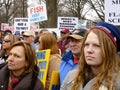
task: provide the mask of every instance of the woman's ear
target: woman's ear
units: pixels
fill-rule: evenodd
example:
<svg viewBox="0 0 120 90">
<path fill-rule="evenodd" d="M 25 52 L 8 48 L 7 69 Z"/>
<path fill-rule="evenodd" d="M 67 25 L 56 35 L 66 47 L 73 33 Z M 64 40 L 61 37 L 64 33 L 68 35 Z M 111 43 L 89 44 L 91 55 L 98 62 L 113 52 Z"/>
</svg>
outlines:
<svg viewBox="0 0 120 90">
<path fill-rule="evenodd" d="M 25 66 L 27 69 L 28 65 L 28 64 L 27 61 Z"/>
</svg>

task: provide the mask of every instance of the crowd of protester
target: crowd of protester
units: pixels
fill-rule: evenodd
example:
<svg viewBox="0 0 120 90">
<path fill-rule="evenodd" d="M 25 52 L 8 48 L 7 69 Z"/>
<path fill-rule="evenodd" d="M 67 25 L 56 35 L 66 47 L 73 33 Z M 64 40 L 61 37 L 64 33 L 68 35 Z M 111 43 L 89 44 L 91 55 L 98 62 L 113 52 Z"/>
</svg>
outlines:
<svg viewBox="0 0 120 90">
<path fill-rule="evenodd" d="M 115 26 L 111 24 L 104 22 L 98 22 L 97 24 L 87 29 L 79 28 L 80 29 L 75 29 L 72 31 L 67 28 L 64 28 L 58 32 L 60 32 L 60 37 L 57 36 L 56 32 L 49 32 L 49 30 L 45 29 L 40 30 L 39 32 L 37 31 L 32 31 L 28 30 L 23 32 L 16 31 L 13 34 L 10 30 L 0 31 L 0 90 L 50 90 L 50 84 L 53 70 L 59 72 L 59 89 L 56 90 L 120 90 L 120 59 L 119 55 L 120 51 L 120 30 Z M 39 69 L 40 69 L 37 64 L 36 51 L 47 50 L 45 49 L 49 49 L 51 50 L 46 79 L 45 85 L 43 85 L 43 83 L 38 77 L 39 73 L 40 73 Z"/>
</svg>

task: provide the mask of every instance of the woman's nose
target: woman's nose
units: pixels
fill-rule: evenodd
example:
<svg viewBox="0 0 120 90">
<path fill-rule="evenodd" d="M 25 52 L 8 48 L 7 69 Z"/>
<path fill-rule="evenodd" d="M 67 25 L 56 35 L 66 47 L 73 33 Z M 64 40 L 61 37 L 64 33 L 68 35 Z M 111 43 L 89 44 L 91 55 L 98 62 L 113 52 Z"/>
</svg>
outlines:
<svg viewBox="0 0 120 90">
<path fill-rule="evenodd" d="M 91 45 L 87 48 L 87 52 L 90 52 L 88 53 L 93 52 L 93 47 Z"/>
<path fill-rule="evenodd" d="M 13 61 L 13 57 L 14 59 L 13 55 L 9 55 L 11 56 L 8 56 L 8 61 Z"/>
</svg>

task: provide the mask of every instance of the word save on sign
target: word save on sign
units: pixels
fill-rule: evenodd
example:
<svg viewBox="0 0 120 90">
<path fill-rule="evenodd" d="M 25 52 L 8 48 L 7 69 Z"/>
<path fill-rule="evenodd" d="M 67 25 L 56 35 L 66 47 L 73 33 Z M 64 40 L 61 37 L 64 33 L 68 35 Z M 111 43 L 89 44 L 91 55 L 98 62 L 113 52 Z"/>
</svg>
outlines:
<svg viewBox="0 0 120 90">
<path fill-rule="evenodd" d="M 29 7 L 28 10 L 28 16 L 30 20 L 31 23 L 36 22 L 47 20 L 47 16 L 46 5 L 44 4 L 42 5 L 41 5 L 33 7 Z"/>
</svg>

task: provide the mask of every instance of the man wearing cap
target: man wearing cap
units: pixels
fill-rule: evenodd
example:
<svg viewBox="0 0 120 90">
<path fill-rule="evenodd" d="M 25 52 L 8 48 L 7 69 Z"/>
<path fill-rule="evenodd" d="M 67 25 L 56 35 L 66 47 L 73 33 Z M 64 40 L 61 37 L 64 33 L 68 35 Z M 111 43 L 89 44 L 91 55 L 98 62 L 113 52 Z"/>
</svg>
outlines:
<svg viewBox="0 0 120 90">
<path fill-rule="evenodd" d="M 10 30 L 5 30 L 4 32 L 4 36 L 8 34 L 12 34 L 12 31 Z"/>
<path fill-rule="evenodd" d="M 65 77 L 69 71 L 77 68 L 80 55 L 81 51 L 81 47 L 83 36 L 79 35 L 81 34 L 79 29 L 79 32 L 76 30 L 75 29 L 72 35 L 68 35 L 70 36 L 68 37 L 70 40 L 69 46 L 70 50 L 69 52 L 65 54 L 62 58 L 62 61 L 60 65 L 60 84 L 62 84 L 62 83 L 65 78 Z"/>
<path fill-rule="evenodd" d="M 38 45 L 34 43 L 35 36 L 35 32 L 31 31 L 27 31 L 25 32 L 24 32 L 23 36 L 24 40 L 30 43 L 31 43 L 35 50 L 38 50 Z"/>
<path fill-rule="evenodd" d="M 21 37 L 20 31 L 15 31 L 14 35 L 15 35 L 18 40 L 21 41 L 23 40 L 23 37 Z"/>
<path fill-rule="evenodd" d="M 60 33 L 61 37 L 58 41 L 58 46 L 60 50 L 62 56 L 64 52 L 68 47 L 70 45 L 68 45 L 70 41 L 70 40 L 66 38 L 70 35 L 70 33 L 69 29 L 65 28 L 61 30 Z"/>
</svg>

